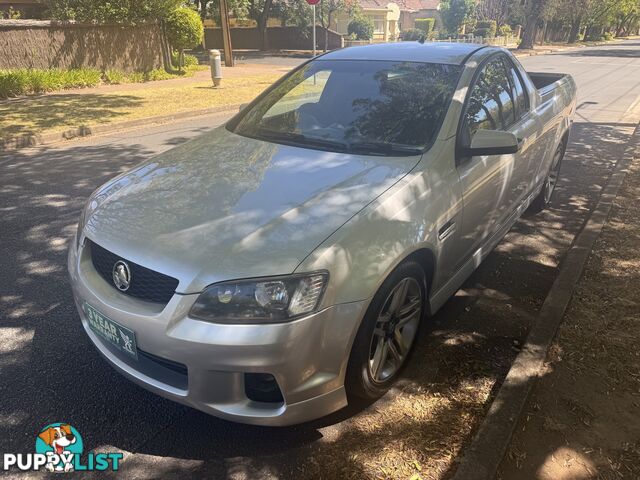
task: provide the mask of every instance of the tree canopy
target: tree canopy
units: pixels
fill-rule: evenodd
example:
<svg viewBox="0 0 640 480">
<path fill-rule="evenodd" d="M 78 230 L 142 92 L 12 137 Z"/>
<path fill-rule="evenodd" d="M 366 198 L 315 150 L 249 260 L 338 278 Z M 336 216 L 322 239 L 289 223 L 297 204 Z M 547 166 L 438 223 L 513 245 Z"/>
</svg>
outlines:
<svg viewBox="0 0 640 480">
<path fill-rule="evenodd" d="M 59 0 L 44 0 L 51 18 L 62 20 L 74 20 L 82 22 L 111 23 L 136 23 L 164 19 L 179 6 L 183 4 L 183 0 Z"/>
</svg>

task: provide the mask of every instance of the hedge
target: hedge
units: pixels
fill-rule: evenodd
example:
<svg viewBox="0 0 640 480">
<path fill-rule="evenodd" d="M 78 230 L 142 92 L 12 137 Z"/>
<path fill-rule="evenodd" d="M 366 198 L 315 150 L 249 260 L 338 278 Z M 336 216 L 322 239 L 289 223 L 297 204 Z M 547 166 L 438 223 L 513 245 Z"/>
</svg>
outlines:
<svg viewBox="0 0 640 480">
<path fill-rule="evenodd" d="M 415 41 L 420 40 L 425 37 L 425 33 L 422 29 L 414 28 L 405 30 L 400 33 L 400 39 L 403 41 Z"/>
</svg>

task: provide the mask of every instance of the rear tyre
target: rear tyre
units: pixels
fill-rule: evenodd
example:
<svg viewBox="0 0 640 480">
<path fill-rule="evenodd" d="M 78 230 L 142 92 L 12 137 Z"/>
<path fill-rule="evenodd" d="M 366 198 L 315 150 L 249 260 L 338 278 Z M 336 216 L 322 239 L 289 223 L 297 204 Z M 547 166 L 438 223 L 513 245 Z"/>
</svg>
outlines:
<svg viewBox="0 0 640 480">
<path fill-rule="evenodd" d="M 424 271 L 417 262 L 407 261 L 396 268 L 383 283 L 371 302 L 356 336 L 349 360 L 345 382 L 348 395 L 366 399 L 376 399 L 383 395 L 397 378 L 405 365 L 414 344 L 425 307 L 426 291 L 426 284 Z"/>
<path fill-rule="evenodd" d="M 565 142 L 563 141 L 558 146 L 555 153 L 549 170 L 543 184 L 542 190 L 532 202 L 529 208 L 530 213 L 536 213 L 545 209 L 549 204 L 556 187 L 559 176 L 560 169 L 565 150 Z"/>
</svg>

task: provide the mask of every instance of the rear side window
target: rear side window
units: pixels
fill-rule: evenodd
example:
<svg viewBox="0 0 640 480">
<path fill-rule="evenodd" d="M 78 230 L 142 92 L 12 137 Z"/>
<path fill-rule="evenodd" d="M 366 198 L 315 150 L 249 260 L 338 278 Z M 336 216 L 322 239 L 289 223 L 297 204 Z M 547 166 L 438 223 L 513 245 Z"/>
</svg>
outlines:
<svg viewBox="0 0 640 480">
<path fill-rule="evenodd" d="M 510 79 L 513 85 L 516 108 L 516 117 L 519 119 L 529 111 L 529 101 L 521 78 L 511 61 L 507 59 L 504 59 L 505 65 L 509 73 Z"/>
<path fill-rule="evenodd" d="M 478 129 L 498 130 L 506 130 L 516 122 L 514 94 L 502 57 L 498 56 L 486 63 L 472 88 L 465 117 L 466 128 L 469 140 Z"/>
</svg>

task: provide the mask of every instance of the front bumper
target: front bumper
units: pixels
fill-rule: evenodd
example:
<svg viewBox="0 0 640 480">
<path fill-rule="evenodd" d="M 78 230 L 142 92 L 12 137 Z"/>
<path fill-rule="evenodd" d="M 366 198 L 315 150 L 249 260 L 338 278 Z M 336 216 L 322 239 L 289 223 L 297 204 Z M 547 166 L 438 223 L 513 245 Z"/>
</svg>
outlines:
<svg viewBox="0 0 640 480">
<path fill-rule="evenodd" d="M 81 248 L 79 256 L 73 244 L 69 251 L 68 265 L 74 297 L 85 331 L 100 353 L 120 372 L 134 382 L 155 393 L 219 417 L 239 422 L 259 425 L 282 426 L 305 422 L 334 412 L 347 404 L 344 381 L 351 346 L 367 302 L 355 302 L 332 306 L 314 314 L 288 323 L 255 325 L 228 325 L 211 323 L 189 318 L 188 313 L 197 296 L 175 294 L 166 306 L 143 301 L 124 295 L 111 286 L 94 270 L 86 249 Z M 138 349 L 143 353 L 136 360 L 112 347 L 89 328 L 83 306 L 85 302 L 111 319 L 135 332 Z M 252 401 L 245 394 L 244 381 L 245 373 L 269 373 L 276 379 L 284 400 L 278 403 Z"/>
</svg>

